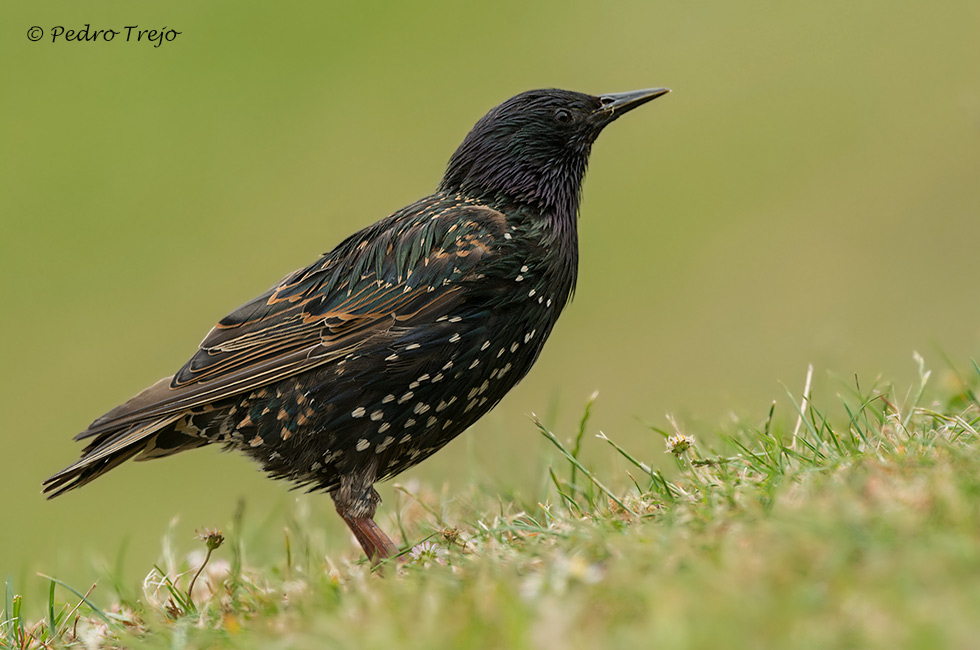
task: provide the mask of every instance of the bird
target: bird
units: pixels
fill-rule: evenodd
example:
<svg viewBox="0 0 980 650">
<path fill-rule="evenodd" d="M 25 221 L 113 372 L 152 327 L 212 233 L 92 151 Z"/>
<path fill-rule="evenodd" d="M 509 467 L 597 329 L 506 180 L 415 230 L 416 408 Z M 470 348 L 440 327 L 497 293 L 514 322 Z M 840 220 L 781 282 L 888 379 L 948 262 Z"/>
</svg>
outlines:
<svg viewBox="0 0 980 650">
<path fill-rule="evenodd" d="M 593 143 L 604 128 L 620 116 L 669 92 L 666 87 L 597 95 L 554 89 L 528 90 L 497 105 L 476 123 L 450 158 L 441 182 L 433 193 L 348 237 L 327 253 L 218 321 L 183 367 L 98 418 L 74 439 L 87 441 L 79 460 L 42 482 L 49 499 L 86 484 L 128 460 L 151 460 L 214 443 L 247 454 L 273 478 L 288 480 L 296 488 L 329 493 L 338 512 L 373 565 L 399 554 L 398 547 L 374 520 L 380 498 L 374 486 L 428 458 L 490 411 L 529 372 L 576 287 L 579 259 L 577 225 L 582 183 Z"/>
</svg>

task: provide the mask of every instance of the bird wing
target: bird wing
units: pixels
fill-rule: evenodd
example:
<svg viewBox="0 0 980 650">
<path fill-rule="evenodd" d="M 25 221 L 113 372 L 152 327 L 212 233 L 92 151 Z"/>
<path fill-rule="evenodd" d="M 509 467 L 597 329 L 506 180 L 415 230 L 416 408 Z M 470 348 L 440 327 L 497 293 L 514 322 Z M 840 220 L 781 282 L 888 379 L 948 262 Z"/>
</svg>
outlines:
<svg viewBox="0 0 980 650">
<path fill-rule="evenodd" d="M 223 318 L 200 344 L 198 352 L 169 380 L 162 380 L 95 421 L 75 439 L 86 438 L 150 418 L 155 419 L 230 397 L 319 366 L 340 360 L 359 350 L 393 342 L 395 333 L 441 317 L 464 299 L 468 283 L 488 260 L 508 244 L 506 216 L 485 206 L 458 201 L 434 201 L 429 197 L 353 235 L 315 263 L 286 277 L 278 285 Z"/>
</svg>

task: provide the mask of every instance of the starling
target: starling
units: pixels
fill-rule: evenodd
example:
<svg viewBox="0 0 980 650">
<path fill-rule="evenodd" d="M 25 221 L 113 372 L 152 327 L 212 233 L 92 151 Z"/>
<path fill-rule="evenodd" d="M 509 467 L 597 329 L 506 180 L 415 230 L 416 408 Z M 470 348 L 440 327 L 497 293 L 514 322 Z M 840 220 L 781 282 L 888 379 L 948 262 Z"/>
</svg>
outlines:
<svg viewBox="0 0 980 650">
<path fill-rule="evenodd" d="M 87 483 L 130 458 L 147 460 L 214 443 L 245 452 L 273 477 L 331 494 L 338 512 L 373 563 L 397 553 L 397 547 L 372 519 L 380 499 L 373 485 L 426 459 L 491 410 L 530 369 L 575 288 L 578 262 L 577 219 L 580 191 L 591 147 L 602 129 L 622 114 L 669 92 L 659 88 L 596 96 L 554 89 L 528 91 L 505 101 L 479 120 L 453 155 L 437 191 L 353 235 L 311 265 L 297 271 L 218 322 L 185 366 L 99 418 L 74 439 L 88 441 L 80 460 L 44 481 L 51 498 Z"/>
</svg>

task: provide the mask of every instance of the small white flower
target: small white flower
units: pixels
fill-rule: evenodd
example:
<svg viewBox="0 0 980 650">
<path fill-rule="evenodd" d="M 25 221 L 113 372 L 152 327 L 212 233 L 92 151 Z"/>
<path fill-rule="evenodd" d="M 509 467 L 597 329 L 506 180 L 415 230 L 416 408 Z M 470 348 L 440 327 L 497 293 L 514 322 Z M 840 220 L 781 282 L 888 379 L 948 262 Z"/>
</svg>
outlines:
<svg viewBox="0 0 980 650">
<path fill-rule="evenodd" d="M 679 456 L 685 452 L 695 444 L 694 436 L 685 435 L 681 433 L 676 434 L 668 437 L 665 442 L 666 446 L 666 450 L 665 453 L 670 453 Z"/>
<path fill-rule="evenodd" d="M 448 555 L 448 551 L 438 546 L 429 540 L 413 547 L 409 554 L 411 563 L 424 566 L 430 562 L 435 562 L 441 565 L 445 565 Z"/>
</svg>

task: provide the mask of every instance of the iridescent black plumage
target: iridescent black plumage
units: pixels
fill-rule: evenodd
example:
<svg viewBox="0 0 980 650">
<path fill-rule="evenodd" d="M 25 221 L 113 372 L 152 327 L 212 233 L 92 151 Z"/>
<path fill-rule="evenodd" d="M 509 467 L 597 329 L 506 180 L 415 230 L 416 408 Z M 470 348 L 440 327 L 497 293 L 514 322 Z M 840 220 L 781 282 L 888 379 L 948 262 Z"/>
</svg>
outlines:
<svg viewBox="0 0 980 650">
<path fill-rule="evenodd" d="M 661 89 L 598 97 L 556 90 L 530 91 L 506 101 L 480 120 L 453 156 L 437 192 L 351 236 L 317 262 L 297 272 L 220 321 L 182 369 L 92 423 L 77 439 L 91 439 L 78 462 L 45 481 L 53 497 L 90 481 L 129 458 L 150 459 L 214 442 L 245 451 L 275 477 L 332 493 L 339 511 L 373 560 L 390 554 L 395 548 L 372 521 L 378 498 L 372 485 L 427 458 L 491 409 L 530 369 L 574 289 L 578 262 L 576 224 L 579 193 L 591 146 L 601 129 L 623 112 L 667 92 Z"/>
</svg>

